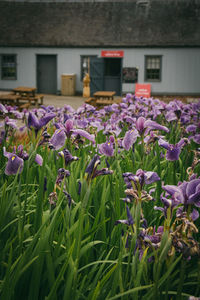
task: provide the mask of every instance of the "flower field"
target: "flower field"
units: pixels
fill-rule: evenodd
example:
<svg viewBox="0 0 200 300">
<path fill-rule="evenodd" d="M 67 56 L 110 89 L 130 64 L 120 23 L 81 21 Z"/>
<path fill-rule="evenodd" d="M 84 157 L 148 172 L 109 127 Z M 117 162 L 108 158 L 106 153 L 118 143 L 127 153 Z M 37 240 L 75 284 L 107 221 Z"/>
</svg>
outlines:
<svg viewBox="0 0 200 300">
<path fill-rule="evenodd" d="M 85 104 L 75 111 L 71 106 L 56 108 L 51 106 L 20 112 L 12 107 L 0 105 L 0 299 L 5 300 L 25 299 L 32 300 L 60 300 L 77 299 L 86 300 L 173 299 L 200 299 L 200 220 L 199 216 L 200 198 L 200 103 L 185 104 L 177 100 L 166 103 L 154 98 L 138 98 L 128 93 L 120 104 L 114 104 L 99 110 L 90 105 Z"/>
</svg>

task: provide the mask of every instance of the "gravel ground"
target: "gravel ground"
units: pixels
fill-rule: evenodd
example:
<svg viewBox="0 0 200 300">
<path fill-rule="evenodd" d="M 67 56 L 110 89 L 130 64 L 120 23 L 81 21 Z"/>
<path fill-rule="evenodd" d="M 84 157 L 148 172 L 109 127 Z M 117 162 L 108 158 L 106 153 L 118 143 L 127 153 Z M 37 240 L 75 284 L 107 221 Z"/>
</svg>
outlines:
<svg viewBox="0 0 200 300">
<path fill-rule="evenodd" d="M 53 105 L 57 107 L 64 107 L 64 105 L 70 105 L 75 109 L 76 109 L 82 105 L 86 99 L 81 96 L 67 96 L 49 95 L 45 94 L 44 97 L 44 106 Z M 153 97 L 161 100 L 165 102 L 168 102 L 175 99 L 183 101 L 185 103 L 198 102 L 200 99 L 200 95 L 198 96 L 160 96 L 158 95 Z M 5 91 L 0 91 L 0 95 L 2 94 L 9 93 Z M 120 96 L 116 97 L 114 99 L 119 101 Z"/>
</svg>

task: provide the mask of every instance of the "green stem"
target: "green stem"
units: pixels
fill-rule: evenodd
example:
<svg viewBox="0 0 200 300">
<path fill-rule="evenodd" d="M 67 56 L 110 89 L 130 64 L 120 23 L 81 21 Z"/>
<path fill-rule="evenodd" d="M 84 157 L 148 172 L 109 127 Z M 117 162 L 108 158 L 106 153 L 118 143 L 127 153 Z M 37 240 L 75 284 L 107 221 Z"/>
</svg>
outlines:
<svg viewBox="0 0 200 300">
<path fill-rule="evenodd" d="M 177 161 L 173 161 L 173 184 L 176 185 L 177 183 L 177 179 L 176 175 L 177 169 Z"/>
<path fill-rule="evenodd" d="M 176 299 L 179 300 L 183 299 L 182 298 L 181 294 L 183 287 L 183 286 L 185 275 L 186 260 L 184 259 L 182 259 L 181 264 L 180 270 L 180 274 L 179 277 L 180 275 L 179 283 L 177 291 L 177 295 Z"/>
<path fill-rule="evenodd" d="M 162 192 L 161 174 L 160 156 L 160 149 L 158 144 L 158 140 L 156 143 L 156 147 L 157 161 L 157 173 L 160 178 L 159 182 L 158 180 L 157 183 L 157 201 L 161 200 L 160 199 L 160 196 Z"/>
</svg>

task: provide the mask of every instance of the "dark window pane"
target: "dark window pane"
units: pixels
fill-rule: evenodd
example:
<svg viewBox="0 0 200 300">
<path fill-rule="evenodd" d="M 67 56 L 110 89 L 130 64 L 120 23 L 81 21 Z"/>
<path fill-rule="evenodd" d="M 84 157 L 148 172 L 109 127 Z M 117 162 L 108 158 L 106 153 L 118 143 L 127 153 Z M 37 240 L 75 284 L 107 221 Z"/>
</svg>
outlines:
<svg viewBox="0 0 200 300">
<path fill-rule="evenodd" d="M 161 56 L 146 56 L 146 60 L 145 63 L 146 67 L 145 74 L 145 80 L 149 81 L 154 80 L 158 81 L 161 80 Z"/>
<path fill-rule="evenodd" d="M 1 58 L 1 75 L 2 79 L 16 79 L 16 55 L 2 55 Z"/>
</svg>

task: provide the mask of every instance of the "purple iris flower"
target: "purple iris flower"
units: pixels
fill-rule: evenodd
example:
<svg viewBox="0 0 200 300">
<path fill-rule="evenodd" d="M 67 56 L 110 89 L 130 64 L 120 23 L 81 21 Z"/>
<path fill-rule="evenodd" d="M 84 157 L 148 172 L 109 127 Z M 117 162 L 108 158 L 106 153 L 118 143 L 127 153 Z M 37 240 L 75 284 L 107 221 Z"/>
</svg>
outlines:
<svg viewBox="0 0 200 300">
<path fill-rule="evenodd" d="M 24 164 L 24 160 L 16 155 L 17 154 L 6 152 L 4 147 L 4 156 L 8 158 L 8 161 L 5 170 L 5 174 L 8 175 L 15 175 L 19 170 L 19 175 L 22 172 Z"/>
<path fill-rule="evenodd" d="M 70 150 L 64 149 L 62 150 L 64 151 L 58 152 L 58 155 L 64 158 L 65 164 L 66 165 L 70 164 L 72 161 L 76 161 L 80 159 L 79 158 L 75 156 L 71 156 L 73 155 L 68 151 Z"/>
<path fill-rule="evenodd" d="M 140 135 L 144 134 L 145 130 L 148 129 L 148 131 L 151 130 L 162 130 L 166 132 L 169 132 L 169 129 L 166 127 L 161 125 L 154 121 L 147 119 L 146 119 L 143 117 L 139 117 L 136 122 L 136 128 L 140 134 Z"/>
<path fill-rule="evenodd" d="M 195 143 L 200 144 L 200 134 L 197 134 L 192 137 L 192 138 Z"/>
<path fill-rule="evenodd" d="M 57 150 L 61 148 L 65 145 L 66 135 L 64 129 L 57 129 L 54 133 L 50 140 L 49 139 L 50 145 L 52 145 L 55 150 Z"/>
<path fill-rule="evenodd" d="M 54 113 L 48 113 L 39 119 L 38 118 L 34 113 L 30 112 L 29 111 L 28 120 L 28 126 L 29 128 L 33 127 L 37 132 L 39 130 L 44 126 L 57 115 Z"/>
<path fill-rule="evenodd" d="M 8 113 L 8 111 L 4 105 L 0 103 L 0 112 L 4 113 L 4 114 Z"/>
<path fill-rule="evenodd" d="M 164 140 L 163 139 L 159 139 L 158 143 L 159 145 L 160 146 L 166 149 L 167 149 L 166 158 L 166 159 L 170 161 L 174 161 L 179 159 L 179 156 L 181 152 L 182 147 L 186 145 L 188 143 L 188 139 L 184 138 L 182 138 L 178 143 L 174 145 L 175 144 L 170 144 Z"/>
<path fill-rule="evenodd" d="M 189 133 L 190 132 L 195 133 L 197 129 L 197 126 L 193 124 L 189 125 L 186 127 L 186 132 Z"/>
<path fill-rule="evenodd" d="M 11 119 L 8 117 L 6 117 L 5 120 L 5 125 L 9 126 L 15 129 L 17 128 L 16 120 L 12 119 Z"/>
<path fill-rule="evenodd" d="M 106 143 L 103 143 L 99 145 L 99 149 L 100 153 L 105 155 L 106 156 L 112 157 L 114 154 L 114 150 L 113 143 L 108 142 L 104 142 Z"/>
<path fill-rule="evenodd" d="M 132 188 L 132 182 L 134 182 L 137 186 L 138 182 L 142 188 L 144 184 L 150 184 L 155 182 L 159 180 L 160 180 L 160 178 L 157 174 L 156 172 L 146 171 L 144 171 L 140 169 L 139 168 L 134 176 L 134 174 L 129 172 L 123 173 L 123 177 L 125 182 L 127 186 L 127 188 Z"/>
<path fill-rule="evenodd" d="M 128 151 L 136 141 L 138 136 L 140 135 L 138 134 L 137 130 L 132 129 L 132 130 L 127 131 L 123 140 L 122 143 L 123 148 Z"/>
<path fill-rule="evenodd" d="M 23 150 L 23 146 L 21 145 L 19 145 L 17 149 L 17 155 L 15 147 L 13 153 L 7 152 L 4 146 L 3 150 L 4 156 L 8 158 L 8 161 L 6 166 L 5 173 L 7 175 L 12 175 L 17 174 L 18 169 L 19 169 L 19 173 L 21 173 L 23 169 L 24 164 L 24 160 L 28 160 L 29 156 L 27 152 Z M 41 166 L 42 166 L 43 162 L 43 158 L 38 154 L 36 154 L 35 158 L 35 162 Z"/>
<path fill-rule="evenodd" d="M 186 207 L 187 207 L 190 205 L 195 205 L 196 207 L 200 207 L 200 178 L 196 179 L 194 179 L 188 182 L 185 181 L 177 186 L 171 185 L 169 185 L 163 186 L 163 188 L 172 198 L 173 199 Z"/>
</svg>

